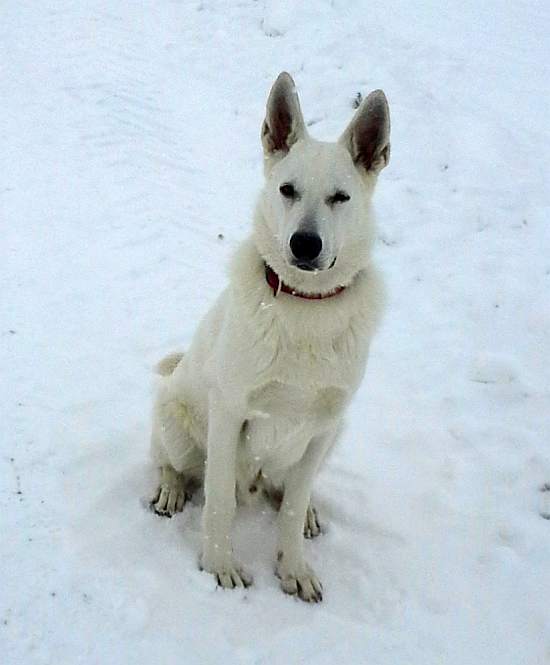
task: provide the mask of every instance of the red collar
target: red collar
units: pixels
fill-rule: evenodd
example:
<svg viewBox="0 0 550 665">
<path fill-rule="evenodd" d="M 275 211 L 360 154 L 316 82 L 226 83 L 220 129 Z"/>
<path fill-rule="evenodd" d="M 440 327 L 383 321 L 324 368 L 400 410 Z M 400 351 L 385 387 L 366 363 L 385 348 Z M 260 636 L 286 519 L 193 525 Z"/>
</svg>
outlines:
<svg viewBox="0 0 550 665">
<path fill-rule="evenodd" d="M 342 292 L 347 287 L 343 286 L 338 286 L 333 291 L 326 293 L 318 293 L 308 294 L 300 292 L 290 287 L 280 280 L 279 276 L 275 273 L 271 267 L 266 264 L 265 269 L 266 280 L 273 291 L 275 297 L 281 291 L 290 295 L 301 298 L 306 299 L 318 300 L 332 297 Z"/>
</svg>

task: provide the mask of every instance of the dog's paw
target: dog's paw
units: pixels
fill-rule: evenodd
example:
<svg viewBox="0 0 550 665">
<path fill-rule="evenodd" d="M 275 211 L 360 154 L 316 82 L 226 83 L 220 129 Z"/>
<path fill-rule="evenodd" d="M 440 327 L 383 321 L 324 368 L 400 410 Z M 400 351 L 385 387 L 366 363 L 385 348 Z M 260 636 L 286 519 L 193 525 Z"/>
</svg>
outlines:
<svg viewBox="0 0 550 665">
<path fill-rule="evenodd" d="M 241 568 L 241 567 L 233 565 L 214 573 L 218 585 L 225 589 L 242 588 L 247 588 L 251 586 L 253 582 L 253 577 Z"/>
<path fill-rule="evenodd" d="M 253 577 L 238 564 L 234 562 L 218 565 L 205 566 L 201 560 L 200 569 L 213 575 L 217 581 L 217 585 L 224 589 L 247 588 L 251 586 L 253 582 Z"/>
<path fill-rule="evenodd" d="M 158 515 L 171 517 L 176 513 L 182 511 L 186 501 L 189 497 L 186 491 L 185 480 L 183 475 L 168 465 L 160 467 L 160 483 L 150 503 L 152 510 Z"/>
<path fill-rule="evenodd" d="M 316 603 L 322 601 L 323 597 L 323 588 L 321 583 L 314 571 L 308 564 L 304 563 L 292 569 L 285 565 L 284 560 L 284 556 L 280 555 L 276 573 L 280 580 L 281 587 L 284 592 L 290 595 L 297 595 L 302 601 Z"/>
<path fill-rule="evenodd" d="M 310 539 L 317 537 L 321 534 L 321 529 L 316 508 L 311 504 L 309 504 L 306 514 L 304 526 L 304 537 Z"/>
<path fill-rule="evenodd" d="M 186 502 L 188 497 L 183 487 L 172 486 L 161 484 L 151 501 L 150 505 L 152 510 L 158 515 L 170 518 L 178 512 L 182 511 Z"/>
</svg>

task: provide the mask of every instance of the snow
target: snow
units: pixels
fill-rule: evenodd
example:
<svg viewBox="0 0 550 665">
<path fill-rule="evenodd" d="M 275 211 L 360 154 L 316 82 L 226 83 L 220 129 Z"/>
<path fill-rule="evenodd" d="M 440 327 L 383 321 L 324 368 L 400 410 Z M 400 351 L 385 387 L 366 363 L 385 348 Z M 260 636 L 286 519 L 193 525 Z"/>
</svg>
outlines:
<svg viewBox="0 0 550 665">
<path fill-rule="evenodd" d="M 542 2 L 429 2 L 320 0 L 316 3 L 235 1 L 59 2 L 3 4 L 0 26 L 0 162 L 1 280 L 0 321 L 2 381 L 0 660 L 4 663 L 311 663 L 539 665 L 550 660 L 550 491 L 550 383 L 547 366 L 550 349 L 550 263 L 548 111 L 550 6 Z M 283 68 L 294 75 L 310 130 L 319 139 L 335 139 L 349 121 L 356 92 L 384 88 L 392 110 L 392 162 L 381 176 L 375 200 L 379 222 L 378 264 L 387 277 L 391 301 L 342 442 L 317 482 L 315 496 L 327 532 L 306 549 L 325 586 L 324 604 L 313 607 L 283 595 L 273 574 L 276 518 L 267 506 L 243 510 L 236 520 L 236 551 L 256 578 L 248 591 L 217 591 L 211 577 L 198 571 L 200 498 L 172 520 L 157 519 L 145 506 L 155 475 L 147 455 L 152 366 L 166 352 L 186 347 L 200 317 L 224 284 L 227 260 L 247 231 L 261 175 L 260 126 L 269 85 Z"/>
</svg>

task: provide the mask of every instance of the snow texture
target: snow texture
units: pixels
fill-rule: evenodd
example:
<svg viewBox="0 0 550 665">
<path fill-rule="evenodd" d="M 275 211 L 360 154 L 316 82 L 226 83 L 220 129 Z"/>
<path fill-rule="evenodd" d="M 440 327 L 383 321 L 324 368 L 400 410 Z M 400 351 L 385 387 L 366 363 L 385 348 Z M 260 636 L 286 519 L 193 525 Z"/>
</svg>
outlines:
<svg viewBox="0 0 550 665">
<path fill-rule="evenodd" d="M 210 0 L 6 2 L 0 23 L 0 163 L 1 283 L 1 509 L 0 662 L 8 664 L 278 664 L 539 665 L 550 661 L 550 381 L 550 263 L 548 106 L 550 5 L 543 1 L 434 2 L 318 0 L 314 3 Z M 310 130 L 319 139 L 335 139 L 349 121 L 356 93 L 383 87 L 392 111 L 392 161 L 381 177 L 375 199 L 379 222 L 378 264 L 387 277 L 391 301 L 340 445 L 316 483 L 315 498 L 327 532 L 305 547 L 325 586 L 324 602 L 315 608 L 282 594 L 274 574 L 275 515 L 268 506 L 241 510 L 236 521 L 236 550 L 256 579 L 247 591 L 223 592 L 199 568 L 200 496 L 172 521 L 154 516 L 145 505 L 156 475 L 147 457 L 152 367 L 166 352 L 186 348 L 200 317 L 223 286 L 229 257 L 248 230 L 262 168 L 259 133 L 269 86 L 283 68 L 295 77 Z"/>
</svg>

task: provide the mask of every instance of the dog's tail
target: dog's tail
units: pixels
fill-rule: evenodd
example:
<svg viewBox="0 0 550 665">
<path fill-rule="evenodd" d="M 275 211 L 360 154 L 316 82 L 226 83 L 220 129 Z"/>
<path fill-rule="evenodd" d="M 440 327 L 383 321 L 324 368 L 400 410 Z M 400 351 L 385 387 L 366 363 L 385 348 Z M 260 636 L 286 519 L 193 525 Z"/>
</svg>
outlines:
<svg viewBox="0 0 550 665">
<path fill-rule="evenodd" d="M 183 357 L 185 353 L 179 352 L 175 352 L 168 355 L 159 362 L 155 367 L 156 373 L 162 376 L 168 376 L 172 374 Z"/>
</svg>

